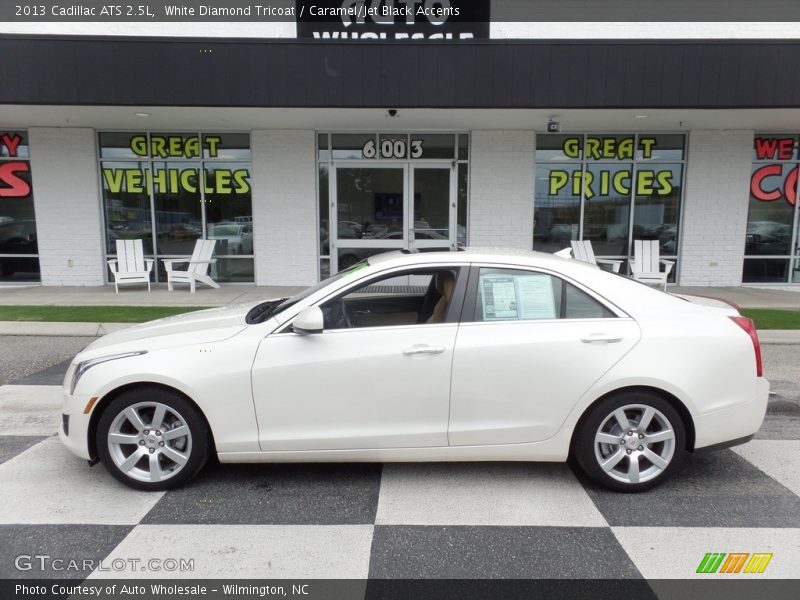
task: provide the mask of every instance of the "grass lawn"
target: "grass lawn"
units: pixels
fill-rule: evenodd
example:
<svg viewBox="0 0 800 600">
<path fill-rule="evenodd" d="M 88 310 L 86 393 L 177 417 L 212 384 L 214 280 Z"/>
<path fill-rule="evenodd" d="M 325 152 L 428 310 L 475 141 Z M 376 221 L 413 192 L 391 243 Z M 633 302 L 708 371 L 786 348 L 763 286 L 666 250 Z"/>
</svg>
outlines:
<svg viewBox="0 0 800 600">
<path fill-rule="evenodd" d="M 139 323 L 165 317 L 203 309 L 209 307 L 134 306 L 27 306 L 14 305 L 10 306 L 0 306 L 0 321 L 35 321 L 78 322 L 106 322 Z"/>
<path fill-rule="evenodd" d="M 756 325 L 757 329 L 800 329 L 800 310 L 778 309 L 763 309 L 749 308 L 740 310 L 742 315 L 752 318 Z"/>
</svg>

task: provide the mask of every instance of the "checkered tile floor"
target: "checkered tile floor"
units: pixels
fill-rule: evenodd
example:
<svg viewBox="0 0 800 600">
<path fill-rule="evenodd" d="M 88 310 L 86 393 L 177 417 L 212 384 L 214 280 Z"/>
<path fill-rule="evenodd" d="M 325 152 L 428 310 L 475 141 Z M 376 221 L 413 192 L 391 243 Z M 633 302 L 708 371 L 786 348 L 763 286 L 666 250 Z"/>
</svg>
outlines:
<svg viewBox="0 0 800 600">
<path fill-rule="evenodd" d="M 15 570 L 13 558 L 20 554 L 46 554 L 52 557 L 92 559 L 194 558 L 195 570 L 185 577 L 300 578 L 691 578 L 705 552 L 770 552 L 775 554 L 763 577 L 798 578 L 800 559 L 800 433 L 779 425 L 781 417 L 769 417 L 758 439 L 735 449 L 687 459 L 682 474 L 653 492 L 635 495 L 610 494 L 580 479 L 565 465 L 547 464 L 211 465 L 191 485 L 166 493 L 140 493 L 121 486 L 99 465 L 92 468 L 62 448 L 57 438 L 59 395 L 58 370 L 0 390 L 0 577 L 149 577 L 151 573 Z M 180 577 L 180 572 L 158 576 Z"/>
</svg>

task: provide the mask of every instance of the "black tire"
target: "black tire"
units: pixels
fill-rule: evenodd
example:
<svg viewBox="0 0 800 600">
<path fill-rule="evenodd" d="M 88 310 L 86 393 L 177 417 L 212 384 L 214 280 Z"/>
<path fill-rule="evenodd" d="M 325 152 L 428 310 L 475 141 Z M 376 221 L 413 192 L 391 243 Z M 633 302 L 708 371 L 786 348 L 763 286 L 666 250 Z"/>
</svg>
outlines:
<svg viewBox="0 0 800 600">
<path fill-rule="evenodd" d="M 626 391 L 611 396 L 594 405 L 581 420 L 575 430 L 571 452 L 572 461 L 592 480 L 603 487 L 620 492 L 638 492 L 650 489 L 669 479 L 678 470 L 686 454 L 686 437 L 685 426 L 679 414 L 672 404 L 654 392 L 646 391 Z M 644 416 L 644 409 L 639 407 L 648 407 L 656 411 L 645 431 L 639 431 L 636 417 L 638 413 L 640 422 Z M 670 427 L 674 435 L 671 441 L 647 443 L 645 439 L 657 433 L 667 435 Z M 614 417 L 615 411 L 627 406 L 623 412 L 628 420 L 631 437 L 620 425 L 620 421 Z M 595 444 L 595 437 L 601 433 L 615 437 L 620 448 L 610 444 Z M 601 466 L 600 460 L 617 461 L 608 471 Z M 671 455 L 665 467 L 659 467 L 657 459 L 663 460 L 670 452 L 671 443 Z M 633 470 L 642 478 L 637 482 L 632 482 L 635 478 L 628 469 Z M 647 457 L 654 455 L 655 463 Z M 639 434 L 643 435 L 642 441 L 638 442 Z M 636 459 L 637 465 L 630 465 Z M 645 452 L 639 451 L 640 446 Z"/>
<path fill-rule="evenodd" d="M 182 395 L 160 387 L 143 386 L 123 392 L 106 406 L 99 420 L 96 435 L 96 445 L 99 458 L 111 475 L 124 484 L 137 490 L 150 491 L 161 491 L 181 486 L 196 476 L 205 465 L 213 451 L 212 438 L 205 421 L 198 409 Z M 122 470 L 113 456 L 109 441 L 109 433 L 119 417 L 128 429 L 127 435 L 138 435 L 137 430 L 131 427 L 131 421 L 122 417 L 123 413 L 133 406 L 144 423 L 153 423 L 148 404 L 161 404 L 167 409 L 163 427 L 159 425 L 158 436 L 168 435 L 170 430 L 185 425 L 188 429 L 188 435 L 181 436 L 175 440 L 163 441 L 153 433 L 139 436 L 149 441 L 156 440 L 150 454 L 162 452 L 156 444 L 172 446 L 183 441 L 183 448 L 176 446 L 168 449 L 181 451 L 182 455 L 187 457 L 185 464 L 180 465 L 166 456 L 162 459 L 156 459 L 175 470 L 159 480 L 143 480 Z M 125 444 L 113 451 L 119 460 L 119 456 L 130 458 L 134 451 L 148 451 L 141 439 L 137 445 Z M 143 460 L 149 455 L 143 454 L 140 460 L 133 464 L 137 474 L 143 470 L 135 467 L 146 463 L 150 468 L 151 462 Z M 155 470 L 161 473 L 161 463 Z M 171 424 L 166 420 L 175 419 Z M 137 446 L 145 446 L 140 450 Z"/>
</svg>

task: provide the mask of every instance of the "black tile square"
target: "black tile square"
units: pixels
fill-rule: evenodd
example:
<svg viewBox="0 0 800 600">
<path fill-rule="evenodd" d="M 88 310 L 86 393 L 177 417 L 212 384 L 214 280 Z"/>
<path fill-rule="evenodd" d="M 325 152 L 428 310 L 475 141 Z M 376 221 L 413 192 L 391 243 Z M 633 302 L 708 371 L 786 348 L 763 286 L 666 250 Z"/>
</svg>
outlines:
<svg viewBox="0 0 800 600">
<path fill-rule="evenodd" d="M 130 526 L 104 525 L 0 525 L 0 579 L 84 579 L 94 570 L 125 537 L 134 528 Z M 75 561 L 74 568 L 70 561 Z"/>
<path fill-rule="evenodd" d="M 576 474 L 592 500 L 611 526 L 722 527 L 800 527 L 800 498 L 756 467 L 730 450 L 688 456 L 677 474 L 670 480 L 651 490 L 635 494 L 621 494 L 603 489 L 590 482 L 580 472 Z"/>
<path fill-rule="evenodd" d="M 46 436 L 0 436 L 0 464 L 7 461 L 28 449 L 46 438 Z"/>
<path fill-rule="evenodd" d="M 15 385 L 62 385 L 63 381 L 72 359 L 69 359 L 51 366 L 26 376 L 12 383 Z"/>
<path fill-rule="evenodd" d="M 255 465 L 213 464 L 208 467 L 194 480 L 184 487 L 166 493 L 144 519 L 142 523 L 201 524 L 374 524 L 380 486 L 381 468 L 380 464 L 267 464 Z"/>
<path fill-rule="evenodd" d="M 505 578 L 510 579 L 551 578 L 642 578 L 640 574 L 609 528 L 571 527 L 403 526 L 376 526 L 373 537 L 369 573 L 370 578 L 475 579 Z"/>
</svg>

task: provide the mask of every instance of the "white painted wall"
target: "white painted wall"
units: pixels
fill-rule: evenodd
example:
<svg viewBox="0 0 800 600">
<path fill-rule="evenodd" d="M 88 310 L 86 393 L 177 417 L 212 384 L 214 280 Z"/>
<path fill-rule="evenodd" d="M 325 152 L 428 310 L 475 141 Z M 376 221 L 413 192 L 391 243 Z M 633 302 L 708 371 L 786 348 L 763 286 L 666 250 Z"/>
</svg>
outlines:
<svg viewBox="0 0 800 600">
<path fill-rule="evenodd" d="M 696 130 L 690 132 L 688 140 L 688 157 L 683 214 L 681 228 L 679 285 L 728 286 L 741 284 L 748 209 L 752 149 L 754 130 Z"/>
<path fill-rule="evenodd" d="M 315 135 L 314 131 L 294 130 L 254 130 L 251 135 L 253 182 L 253 204 L 255 275 L 256 285 L 310 286 L 318 280 L 318 235 L 316 177 Z"/>
<path fill-rule="evenodd" d="M 28 129 L 30 149 L 35 211 L 42 284 L 55 286 L 62 285 L 94 286 L 104 284 L 103 226 L 101 213 L 94 129 L 84 128 L 33 128 Z"/>
<path fill-rule="evenodd" d="M 470 165 L 470 187 L 468 241 L 469 246 L 488 246 L 531 249 L 533 240 L 533 200 L 535 160 L 535 132 L 523 130 L 476 130 L 471 132 Z"/>
</svg>

